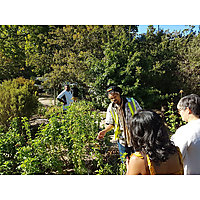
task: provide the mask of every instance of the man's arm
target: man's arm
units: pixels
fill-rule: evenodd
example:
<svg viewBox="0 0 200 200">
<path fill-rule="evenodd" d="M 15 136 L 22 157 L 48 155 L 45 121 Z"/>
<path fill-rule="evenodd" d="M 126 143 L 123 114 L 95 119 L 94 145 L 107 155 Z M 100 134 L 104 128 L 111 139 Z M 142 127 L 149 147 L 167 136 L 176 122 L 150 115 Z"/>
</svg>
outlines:
<svg viewBox="0 0 200 200">
<path fill-rule="evenodd" d="M 105 135 L 105 134 L 114 128 L 114 121 L 111 115 L 110 109 L 111 109 L 112 104 L 110 104 L 107 110 L 106 116 L 106 120 L 105 121 L 107 125 L 106 128 L 98 133 L 97 139 L 102 139 Z"/>
<path fill-rule="evenodd" d="M 106 127 L 106 128 L 98 133 L 97 139 L 102 139 L 105 135 L 105 134 L 114 128 L 114 125 L 110 124 Z"/>
<path fill-rule="evenodd" d="M 67 102 L 65 96 L 65 90 L 61 92 L 57 97 L 58 101 L 63 102 L 61 103 L 67 104 Z"/>
<path fill-rule="evenodd" d="M 67 104 L 67 102 L 60 98 L 56 98 L 59 99 L 57 100 L 65 104 Z"/>
</svg>

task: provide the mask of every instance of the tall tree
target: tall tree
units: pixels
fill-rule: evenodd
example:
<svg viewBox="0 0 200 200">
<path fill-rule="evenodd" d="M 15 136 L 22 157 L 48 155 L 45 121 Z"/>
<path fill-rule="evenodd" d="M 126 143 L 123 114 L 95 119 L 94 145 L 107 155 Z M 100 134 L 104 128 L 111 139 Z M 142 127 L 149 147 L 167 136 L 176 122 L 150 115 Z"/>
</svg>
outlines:
<svg viewBox="0 0 200 200">
<path fill-rule="evenodd" d="M 198 34 L 194 34 L 194 32 L 190 31 L 190 34 L 185 37 L 182 37 L 179 41 L 180 47 L 181 47 L 178 53 L 179 58 L 178 71 L 177 75 L 180 82 L 181 84 L 179 88 L 183 90 L 185 94 L 195 93 L 199 94 L 200 90 L 200 33 Z"/>
<path fill-rule="evenodd" d="M 30 78 L 31 76 L 42 75 L 50 70 L 50 66 L 52 55 L 50 49 L 48 49 L 45 42 L 48 37 L 48 33 L 51 29 L 51 26 L 22 25 L 2 25 L 0 28 L 0 53 L 1 57 L 0 58 L 0 80 L 15 78 L 21 76 L 26 78 Z"/>
<path fill-rule="evenodd" d="M 24 49 L 25 41 L 25 34 L 22 30 L 21 27 L 15 25 L 11 26 L 7 25 L 9 26 L 2 25 L 1 27 L 0 25 L 0 55 L 1 53 L 0 62 L 0 77 L 1 81 L 5 79 L 8 79 L 20 76 L 25 70 L 25 53 Z"/>
<path fill-rule="evenodd" d="M 116 26 L 100 26 L 82 25 L 80 26 L 71 26 L 59 27 L 51 32 L 51 39 L 48 40 L 49 46 L 50 47 L 54 48 L 54 54 L 52 67 L 53 71 L 47 74 L 48 79 L 53 79 L 59 75 L 59 80 L 57 77 L 57 86 L 59 83 L 59 81 L 68 82 L 76 82 L 84 88 L 88 88 L 91 84 L 90 73 L 91 60 L 94 57 L 101 60 L 104 56 L 105 44 L 113 40 L 113 32 Z M 134 27 L 137 28 L 136 26 L 131 26 L 129 36 L 130 38 L 133 33 Z M 125 30 L 127 34 L 128 32 L 127 26 L 118 26 Z M 61 69 L 62 73 L 59 72 L 59 68 Z"/>
</svg>

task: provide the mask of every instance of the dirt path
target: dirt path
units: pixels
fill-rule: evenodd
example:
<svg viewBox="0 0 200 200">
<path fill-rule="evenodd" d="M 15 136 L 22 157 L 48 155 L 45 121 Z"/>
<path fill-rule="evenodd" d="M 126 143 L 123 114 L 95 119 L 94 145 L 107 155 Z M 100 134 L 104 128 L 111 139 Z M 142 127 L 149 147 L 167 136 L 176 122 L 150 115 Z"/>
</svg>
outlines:
<svg viewBox="0 0 200 200">
<path fill-rule="evenodd" d="M 42 97 L 38 99 L 40 103 L 41 103 L 45 106 L 50 106 L 54 105 L 54 101 L 52 97 Z"/>
</svg>

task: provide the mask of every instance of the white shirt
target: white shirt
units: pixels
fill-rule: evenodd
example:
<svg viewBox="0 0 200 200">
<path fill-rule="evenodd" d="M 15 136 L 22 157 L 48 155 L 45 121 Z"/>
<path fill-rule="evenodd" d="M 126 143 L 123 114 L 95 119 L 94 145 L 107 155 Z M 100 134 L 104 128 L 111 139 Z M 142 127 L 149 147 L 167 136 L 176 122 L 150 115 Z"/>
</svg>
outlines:
<svg viewBox="0 0 200 200">
<path fill-rule="evenodd" d="M 184 169 L 184 173 L 185 175 L 196 174 L 200 174 L 200 119 L 196 120 L 194 120 L 189 122 L 185 125 L 181 126 L 172 137 L 172 141 L 174 141 L 175 145 L 179 147 L 182 154 L 183 160 Z"/>
<path fill-rule="evenodd" d="M 67 110 L 67 107 L 73 102 L 72 98 L 72 94 L 71 91 L 69 91 L 63 90 L 57 97 L 57 99 L 62 99 L 63 96 L 65 96 L 67 102 L 68 103 L 63 105 L 63 110 Z"/>
</svg>

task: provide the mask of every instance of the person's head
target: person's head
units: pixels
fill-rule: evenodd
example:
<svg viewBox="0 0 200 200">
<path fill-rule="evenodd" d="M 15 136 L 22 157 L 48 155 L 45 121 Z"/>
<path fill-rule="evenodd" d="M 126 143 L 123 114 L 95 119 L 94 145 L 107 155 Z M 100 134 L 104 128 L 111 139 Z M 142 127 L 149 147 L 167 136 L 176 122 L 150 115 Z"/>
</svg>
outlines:
<svg viewBox="0 0 200 200">
<path fill-rule="evenodd" d="M 65 88 L 66 91 L 70 91 L 70 86 L 68 85 L 66 85 Z"/>
<path fill-rule="evenodd" d="M 111 102 L 115 103 L 119 105 L 121 104 L 121 95 L 122 91 L 121 88 L 120 88 L 117 86 L 111 86 L 107 89 L 107 93 L 108 97 L 111 101 Z"/>
<path fill-rule="evenodd" d="M 150 159 L 155 162 L 160 163 L 158 162 L 163 162 L 167 160 L 169 155 L 175 153 L 175 147 L 171 142 L 169 138 L 169 131 L 167 127 L 165 125 L 162 119 L 156 112 L 148 110 L 139 110 L 134 116 L 129 128 L 131 136 L 131 141 L 136 151 L 142 152 L 149 155 Z"/>
<path fill-rule="evenodd" d="M 177 105 L 177 108 L 182 118 L 182 120 L 187 122 L 191 120 L 190 119 L 194 116 L 197 118 L 200 118 L 200 97 L 198 95 L 194 94 L 189 94 L 191 95 L 188 95 L 180 99 Z"/>
<path fill-rule="evenodd" d="M 70 85 L 72 89 L 73 88 L 77 88 L 77 84 L 75 83 L 74 83 Z"/>
</svg>

